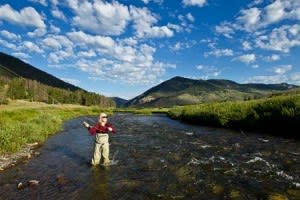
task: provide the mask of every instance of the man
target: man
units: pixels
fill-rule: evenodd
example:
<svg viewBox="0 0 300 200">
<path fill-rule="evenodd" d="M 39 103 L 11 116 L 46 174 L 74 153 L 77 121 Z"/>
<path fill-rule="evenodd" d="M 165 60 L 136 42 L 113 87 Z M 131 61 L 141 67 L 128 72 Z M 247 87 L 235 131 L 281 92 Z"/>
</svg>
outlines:
<svg viewBox="0 0 300 200">
<path fill-rule="evenodd" d="M 84 126 L 86 127 L 91 135 L 95 135 L 94 153 L 91 162 L 91 164 L 95 166 L 96 165 L 100 164 L 101 157 L 102 158 L 104 166 L 108 166 L 110 162 L 109 157 L 109 137 L 108 132 L 115 133 L 115 130 L 111 124 L 107 122 L 107 116 L 105 113 L 101 113 L 99 116 L 97 125 L 91 126 L 86 122 L 83 122 Z"/>
</svg>

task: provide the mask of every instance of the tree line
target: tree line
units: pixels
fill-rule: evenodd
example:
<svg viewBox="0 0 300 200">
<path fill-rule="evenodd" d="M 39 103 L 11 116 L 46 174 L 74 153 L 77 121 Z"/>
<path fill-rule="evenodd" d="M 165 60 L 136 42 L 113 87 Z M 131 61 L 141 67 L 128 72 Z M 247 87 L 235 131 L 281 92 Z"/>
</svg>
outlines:
<svg viewBox="0 0 300 200">
<path fill-rule="evenodd" d="M 31 80 L 22 78 L 11 78 L 4 76 L 0 76 L 0 103 L 6 103 L 8 99 L 16 100 L 17 99 L 25 99 L 31 101 L 46 102 L 44 103 L 55 104 L 59 103 L 68 104 L 76 104 L 88 106 L 95 105 L 103 107 L 115 107 L 115 102 L 111 99 L 106 97 L 92 92 L 88 92 L 83 90 L 78 90 L 72 91 L 68 89 L 63 89 L 42 84 L 35 80 Z"/>
</svg>

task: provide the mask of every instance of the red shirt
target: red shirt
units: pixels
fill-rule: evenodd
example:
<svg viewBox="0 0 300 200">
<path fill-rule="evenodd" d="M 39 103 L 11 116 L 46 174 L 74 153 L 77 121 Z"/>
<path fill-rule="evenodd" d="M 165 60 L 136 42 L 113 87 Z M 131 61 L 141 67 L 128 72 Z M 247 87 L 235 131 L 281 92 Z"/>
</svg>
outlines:
<svg viewBox="0 0 300 200">
<path fill-rule="evenodd" d="M 115 129 L 113 127 L 110 123 L 106 123 L 103 127 L 100 123 L 97 123 L 97 124 L 88 128 L 89 132 L 91 135 L 95 135 L 97 133 L 107 133 L 109 132 L 108 128 L 112 128 L 112 131 L 110 132 L 115 133 Z"/>
</svg>

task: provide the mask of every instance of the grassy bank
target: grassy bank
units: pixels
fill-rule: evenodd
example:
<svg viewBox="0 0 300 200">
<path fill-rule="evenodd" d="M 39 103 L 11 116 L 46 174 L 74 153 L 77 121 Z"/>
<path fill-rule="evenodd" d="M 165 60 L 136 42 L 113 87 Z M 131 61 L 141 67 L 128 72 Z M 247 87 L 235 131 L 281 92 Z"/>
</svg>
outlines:
<svg viewBox="0 0 300 200">
<path fill-rule="evenodd" d="M 217 103 L 194 105 L 189 106 L 175 107 L 169 110 L 168 116 L 174 119 L 179 119 L 183 121 L 195 124 L 239 129 L 248 130 L 263 130 L 272 131 L 271 134 L 281 135 L 285 136 L 286 135 L 300 138 L 297 129 L 299 130 L 300 116 L 300 95 L 298 94 L 291 95 L 279 96 L 266 99 L 255 100 L 240 102 L 233 102 Z"/>
<path fill-rule="evenodd" d="M 15 152 L 19 151 L 24 144 L 36 142 L 43 143 L 49 136 L 55 133 L 61 129 L 64 121 L 65 120 L 80 116 L 89 115 L 97 115 L 102 110 L 98 107 L 90 107 L 71 105 L 51 105 L 40 103 L 26 103 L 24 101 L 22 106 L 20 103 L 16 103 L 9 105 L 0 105 L 0 154 L 4 153 Z M 111 110 L 103 110 L 103 111 L 107 112 L 111 112 Z"/>
<path fill-rule="evenodd" d="M 154 113 L 167 113 L 169 110 L 169 108 L 133 108 L 129 107 L 131 108 L 116 108 L 112 111 L 115 112 L 129 112 L 134 114 L 149 115 L 153 114 Z"/>
</svg>

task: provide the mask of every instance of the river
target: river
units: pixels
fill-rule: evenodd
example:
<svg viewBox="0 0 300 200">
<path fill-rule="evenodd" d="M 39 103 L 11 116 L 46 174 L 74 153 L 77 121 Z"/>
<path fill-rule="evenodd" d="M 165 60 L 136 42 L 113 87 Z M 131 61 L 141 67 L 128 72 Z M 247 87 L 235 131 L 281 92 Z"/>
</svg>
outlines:
<svg viewBox="0 0 300 200">
<path fill-rule="evenodd" d="M 114 165 L 107 167 L 90 167 L 88 163 L 92 154 L 93 146 L 93 138 L 82 125 L 82 121 L 87 118 L 78 118 L 65 122 L 63 130 L 48 139 L 42 147 L 38 149 L 38 155 L 0 173 L 0 199 L 120 199 L 267 199 L 276 198 L 300 199 L 300 141 L 267 135 L 207 127 L 189 125 L 170 119 L 164 115 L 158 114 L 147 116 L 119 113 L 110 117 L 109 121 L 115 126 L 117 133 L 110 137 L 110 155 Z M 25 184 L 30 180 L 37 180 L 40 184 L 31 186 Z M 26 185 L 21 190 L 16 187 L 20 182 Z M 95 122 L 96 118 L 92 117 L 88 119 Z"/>
</svg>

